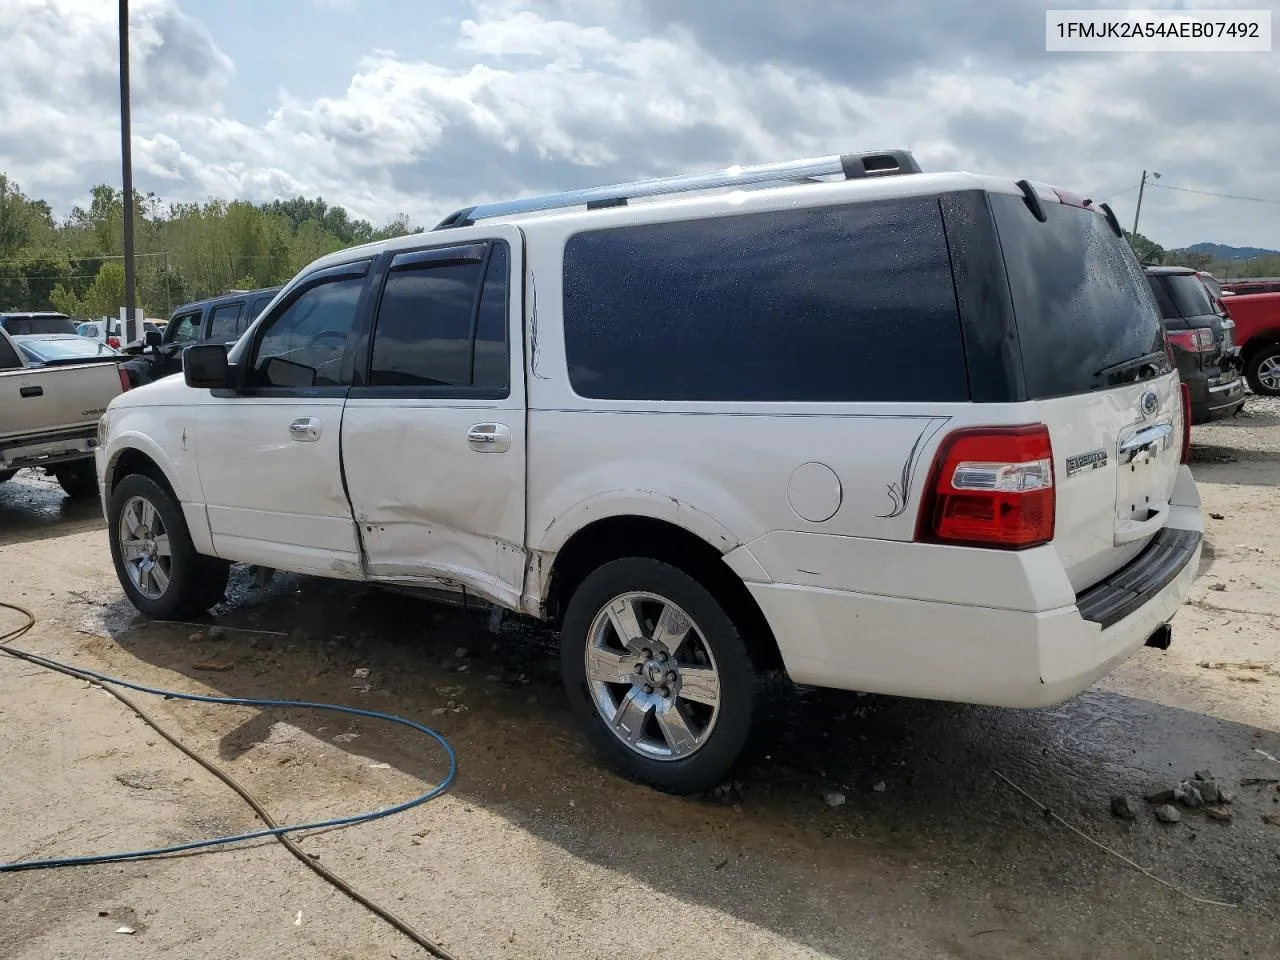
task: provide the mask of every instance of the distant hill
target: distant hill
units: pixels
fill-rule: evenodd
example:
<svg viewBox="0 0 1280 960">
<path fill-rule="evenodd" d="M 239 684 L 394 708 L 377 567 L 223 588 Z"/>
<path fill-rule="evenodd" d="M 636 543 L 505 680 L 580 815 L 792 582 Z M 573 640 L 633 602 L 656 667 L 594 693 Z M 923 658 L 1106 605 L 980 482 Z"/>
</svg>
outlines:
<svg viewBox="0 0 1280 960">
<path fill-rule="evenodd" d="M 1261 256 L 1280 255 L 1280 251 L 1270 249 L 1250 247 L 1241 247 L 1205 242 L 1201 242 L 1186 248 L 1191 252 L 1208 254 L 1219 260 L 1228 261 L 1250 259 Z"/>
</svg>

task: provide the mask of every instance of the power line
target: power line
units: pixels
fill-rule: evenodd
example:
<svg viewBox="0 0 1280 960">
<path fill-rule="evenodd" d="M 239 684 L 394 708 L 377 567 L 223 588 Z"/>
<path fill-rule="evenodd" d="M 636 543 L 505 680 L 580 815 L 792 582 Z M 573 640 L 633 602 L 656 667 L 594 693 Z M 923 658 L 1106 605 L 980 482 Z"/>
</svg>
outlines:
<svg viewBox="0 0 1280 960">
<path fill-rule="evenodd" d="M 1134 184 L 1121 190 L 1112 193 L 1098 201 L 1100 203 L 1107 202 L 1116 197 L 1123 195 L 1136 189 L 1138 189 L 1138 185 Z"/>
<path fill-rule="evenodd" d="M 101 255 L 97 254 L 83 255 L 72 255 L 58 254 L 65 259 L 74 261 L 81 260 L 123 260 L 123 255 Z M 32 257 L 30 258 L 16 258 L 0 259 L 0 264 L 42 263 L 47 261 L 51 257 Z M 134 255 L 137 257 L 162 257 L 166 255 L 163 251 L 159 253 L 140 253 Z"/>
<path fill-rule="evenodd" d="M 1261 198 L 1228 194 L 1174 186 L 1153 182 L 1148 185 L 1162 189 L 1214 197 L 1272 204 L 1280 204 L 1280 199 Z"/>
</svg>

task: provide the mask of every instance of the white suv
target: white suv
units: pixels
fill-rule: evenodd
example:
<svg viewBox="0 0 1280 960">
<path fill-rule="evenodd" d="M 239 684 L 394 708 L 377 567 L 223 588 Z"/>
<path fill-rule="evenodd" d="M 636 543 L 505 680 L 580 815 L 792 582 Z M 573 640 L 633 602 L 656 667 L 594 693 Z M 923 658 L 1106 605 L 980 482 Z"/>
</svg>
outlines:
<svg viewBox="0 0 1280 960">
<path fill-rule="evenodd" d="M 670 792 L 692 792 L 720 783 L 742 756 L 762 715 L 766 678 L 780 670 L 801 684 L 1015 707 L 1050 705 L 1077 693 L 1144 644 L 1167 646 L 1171 620 L 1197 571 L 1203 521 L 1188 467 L 1185 401 L 1145 277 L 1109 208 L 1043 185 L 955 173 L 924 174 L 904 151 L 747 167 L 478 207 L 454 214 L 433 231 L 342 251 L 317 261 L 291 281 L 230 351 L 214 343 L 188 349 L 184 374 L 122 394 L 103 417 L 98 469 L 115 565 L 130 601 L 152 617 L 209 607 L 223 597 L 229 561 L 362 582 L 460 591 L 559 626 L 566 691 L 588 735 L 620 771 Z"/>
</svg>

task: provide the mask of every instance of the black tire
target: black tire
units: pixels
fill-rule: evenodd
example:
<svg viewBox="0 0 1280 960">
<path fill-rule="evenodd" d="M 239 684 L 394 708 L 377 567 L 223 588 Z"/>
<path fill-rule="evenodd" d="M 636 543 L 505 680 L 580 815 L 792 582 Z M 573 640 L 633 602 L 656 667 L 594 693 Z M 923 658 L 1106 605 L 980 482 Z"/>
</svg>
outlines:
<svg viewBox="0 0 1280 960">
<path fill-rule="evenodd" d="M 54 472 L 55 477 L 67 496 L 73 499 L 89 499 L 98 496 L 98 484 L 94 460 L 85 459 L 57 468 Z"/>
<path fill-rule="evenodd" d="M 132 474 L 120 480 L 112 491 L 108 509 L 110 550 L 119 581 L 131 603 L 142 613 L 155 619 L 167 619 L 206 612 L 224 597 L 229 575 L 229 562 L 200 555 L 194 548 L 181 509 L 172 494 L 149 476 Z M 122 548 L 122 525 L 125 508 L 136 501 L 149 502 L 158 516 L 169 546 L 167 582 L 161 590 L 158 581 L 150 579 L 148 592 L 144 592 L 128 571 Z"/>
<path fill-rule="evenodd" d="M 0 484 L 4 483 L 12 479 L 18 471 L 16 470 L 5 470 L 0 472 Z"/>
<path fill-rule="evenodd" d="M 749 751 L 764 706 L 767 678 L 757 670 L 739 626 L 710 590 L 676 567 L 648 558 L 628 558 L 611 562 L 590 573 L 573 594 L 566 609 L 561 636 L 562 677 L 572 710 L 593 745 L 613 768 L 623 775 L 669 794 L 691 794 L 711 789 L 724 782 Z M 694 625 L 679 657 L 665 662 L 679 669 L 678 677 L 692 676 L 691 669 L 707 675 L 702 663 L 708 660 L 718 677 L 718 706 L 704 740 L 686 755 L 659 759 L 623 742 L 604 718 L 587 675 L 587 650 L 597 618 L 605 616 L 608 604 L 628 594 L 652 595 L 676 605 Z M 697 730 L 697 716 L 707 717 L 710 706 L 686 700 L 676 681 L 664 697 L 660 688 L 644 694 L 643 675 L 633 680 L 594 688 L 621 703 L 628 697 L 638 697 L 644 711 L 639 726 L 656 734 L 648 741 L 671 740 L 657 720 L 675 706 L 688 721 L 686 729 Z M 656 624 L 641 622 L 641 633 L 652 643 Z M 697 662 L 677 663 L 695 652 L 703 658 Z M 642 600 L 639 610 L 660 608 Z M 618 674 L 636 667 L 624 664 Z"/>
<path fill-rule="evenodd" d="M 1274 344 L 1261 348 L 1250 356 L 1245 366 L 1245 375 L 1251 390 L 1255 395 L 1264 396 L 1280 396 L 1280 388 L 1267 386 L 1260 378 L 1260 371 L 1264 364 L 1271 366 L 1280 362 L 1280 344 Z"/>
</svg>

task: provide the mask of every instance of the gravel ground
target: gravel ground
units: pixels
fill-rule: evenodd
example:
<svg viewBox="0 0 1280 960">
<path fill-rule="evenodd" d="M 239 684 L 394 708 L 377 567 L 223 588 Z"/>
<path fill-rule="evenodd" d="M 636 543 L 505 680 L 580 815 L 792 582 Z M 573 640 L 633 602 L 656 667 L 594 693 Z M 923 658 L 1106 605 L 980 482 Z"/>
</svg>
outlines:
<svg viewBox="0 0 1280 960">
<path fill-rule="evenodd" d="M 482 617 L 349 585 L 279 575 L 263 589 L 239 569 L 219 623 L 285 634 L 211 636 L 203 626 L 153 624 L 136 617 L 113 580 L 98 505 L 69 503 L 53 483 L 25 474 L 0 488 L 0 598 L 31 606 L 41 620 L 25 647 L 145 682 L 192 691 L 327 700 L 401 713 L 437 726 L 457 746 L 461 776 L 448 796 L 400 816 L 301 840 L 312 855 L 442 939 L 460 958 L 734 957 L 749 958 L 1057 958 L 1280 957 L 1280 790 L 1251 780 L 1280 776 L 1280 741 L 1280 553 L 1266 534 L 1277 522 L 1280 402 L 1251 398 L 1246 416 L 1196 430 L 1195 469 L 1209 518 L 1202 575 L 1177 620 L 1170 651 L 1144 650 L 1095 688 L 1054 709 L 1024 712 L 802 690 L 784 713 L 768 756 L 738 781 L 707 797 L 672 799 L 622 781 L 600 767 L 576 734 L 558 688 L 553 635 L 517 621 L 491 636 Z M 0 876 L 0 958 L 414 958 L 422 951 L 319 880 L 273 842 L 168 860 Z M 255 820 L 231 793 L 102 693 L 79 682 L 0 657 L 1 860 L 132 848 L 251 828 Z M 442 775 L 440 752 L 407 732 L 364 721 L 151 701 L 148 705 L 191 744 L 253 786 L 281 820 L 338 815 L 397 801 Z M 1228 824 L 1184 808 L 1180 824 L 1160 824 L 1141 797 L 1152 783 L 1171 786 L 1205 767 L 1237 794 Z M 1200 905 L 1155 882 L 1053 821 L 994 775 L 999 770 L 1082 830 L 1185 892 L 1232 906 Z M 1136 820 L 1112 816 L 1114 795 L 1140 800 Z"/>
</svg>

